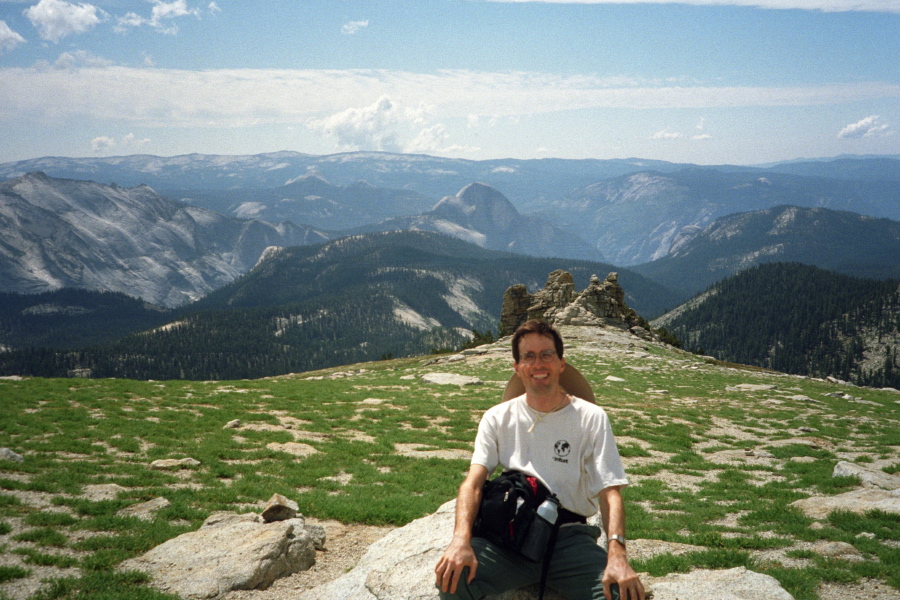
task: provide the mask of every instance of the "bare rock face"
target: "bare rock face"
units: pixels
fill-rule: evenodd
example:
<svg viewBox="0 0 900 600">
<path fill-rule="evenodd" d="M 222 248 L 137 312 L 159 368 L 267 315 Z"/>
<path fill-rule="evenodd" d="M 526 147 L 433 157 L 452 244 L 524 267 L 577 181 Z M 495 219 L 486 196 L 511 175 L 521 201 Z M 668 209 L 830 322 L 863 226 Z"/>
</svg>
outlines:
<svg viewBox="0 0 900 600">
<path fill-rule="evenodd" d="M 500 335 L 509 335 L 513 332 L 523 323 L 527 320 L 528 310 L 533 301 L 532 295 L 527 291 L 527 287 L 523 284 L 517 284 L 508 288 L 503 297 L 501 312 L 500 328 Z"/>
<path fill-rule="evenodd" d="M 268 523 L 276 521 L 280 521 L 297 518 L 298 512 L 298 504 L 280 494 L 275 493 L 267 503 L 261 515 L 264 522 Z"/>
<path fill-rule="evenodd" d="M 455 514 L 455 499 L 443 505 L 434 513 L 393 531 L 370 547 L 355 568 L 339 578 L 301 594 L 297 600 L 438 600 L 439 594 L 435 582 L 434 568 L 452 538 Z M 655 600 L 674 600 L 678 598 L 745 600 L 792 600 L 791 596 L 771 577 L 740 568 L 712 571 L 700 570 L 690 574 L 676 574 L 661 578 L 651 578 L 642 574 L 642 581 L 653 590 Z M 646 540 L 634 540 L 641 556 L 650 556 L 663 552 L 680 553 L 671 543 Z M 537 585 L 488 597 L 484 600 L 538 600 Z M 562 596 L 549 587 L 544 596 L 545 600 L 565 600 Z M 684 551 L 697 548 L 687 546 Z"/>
<path fill-rule="evenodd" d="M 864 487 L 873 488 L 879 488 L 885 490 L 895 490 L 900 489 L 900 476 L 889 474 L 881 470 L 868 468 L 862 465 L 845 461 L 839 461 L 836 465 L 833 472 L 833 477 L 844 477 L 853 476 L 858 478 Z"/>
<path fill-rule="evenodd" d="M 806 515 L 814 519 L 825 520 L 832 511 L 847 511 L 862 514 L 874 510 L 900 515 L 900 490 L 892 490 L 888 491 L 876 488 L 861 488 L 833 496 L 814 496 L 796 501 L 790 504 L 798 508 Z"/>
<path fill-rule="evenodd" d="M 648 578 L 648 585 L 652 590 L 654 600 L 677 600 L 687 598 L 716 598 L 732 600 L 794 600 L 792 595 L 782 588 L 776 579 L 770 576 L 750 571 L 743 567 L 738 567 L 726 570 L 698 570 L 685 574 L 671 574 L 657 578 Z"/>
<path fill-rule="evenodd" d="M 0 183 L 0 202 L 5 212 L 0 224 L 0 290 L 5 292 L 36 293 L 70 287 L 125 293 L 164 307 L 174 307 L 199 299 L 251 269 L 269 247 L 302 245 L 325 242 L 329 236 L 310 227 L 286 223 L 278 224 L 229 217 L 195 206 L 185 206 L 162 196 L 146 185 L 128 188 L 83 181 L 55 178 L 37 171 Z"/>
<path fill-rule="evenodd" d="M 618 283 L 617 273 L 610 273 L 603 282 L 595 274 L 591 279 L 589 286 L 579 294 L 575 291 L 574 280 L 569 272 L 558 270 L 551 273 L 544 288 L 531 296 L 524 285 L 519 284 L 511 287 L 505 293 L 501 310 L 500 335 L 511 335 L 519 325 L 532 318 L 547 320 L 555 325 L 618 326 L 625 328 L 633 327 L 637 322 L 637 314 L 626 305 L 624 291 Z"/>
<path fill-rule="evenodd" d="M 122 569 L 142 571 L 151 575 L 154 587 L 181 597 L 198 600 L 218 597 L 232 590 L 265 589 L 277 579 L 313 567 L 317 542 L 324 543 L 315 532 L 307 528 L 302 517 L 266 523 L 256 514 L 217 513 L 209 517 L 200 529 L 171 539 L 141 556 L 122 563 Z"/>
<path fill-rule="evenodd" d="M 833 476 L 853 476 L 858 478 L 862 487 L 834 496 L 814 496 L 791 503 L 813 519 L 826 519 L 832 511 L 848 511 L 861 514 L 874 510 L 900 515 L 900 477 L 853 463 L 841 461 L 834 467 Z"/>
<path fill-rule="evenodd" d="M 529 308 L 530 317 L 542 317 L 550 319 L 562 308 L 573 302 L 578 296 L 575 290 L 574 281 L 570 273 L 563 270 L 556 270 L 550 274 L 544 288 L 532 296 L 532 304 Z"/>
</svg>

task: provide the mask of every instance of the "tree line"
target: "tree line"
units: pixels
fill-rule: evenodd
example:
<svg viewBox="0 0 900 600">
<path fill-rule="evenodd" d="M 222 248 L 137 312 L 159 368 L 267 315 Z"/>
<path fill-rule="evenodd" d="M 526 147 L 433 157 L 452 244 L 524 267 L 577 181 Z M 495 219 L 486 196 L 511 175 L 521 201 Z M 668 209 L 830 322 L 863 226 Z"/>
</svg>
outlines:
<svg viewBox="0 0 900 600">
<path fill-rule="evenodd" d="M 861 385 L 880 387 L 900 387 L 897 348 L 900 340 L 900 282 L 893 280 L 880 281 L 856 278 L 797 263 L 771 263 L 756 266 L 711 286 L 703 302 L 666 324 L 666 328 L 680 340 L 685 349 L 733 362 L 764 367 L 788 373 L 821 377 L 832 376 Z"/>
</svg>

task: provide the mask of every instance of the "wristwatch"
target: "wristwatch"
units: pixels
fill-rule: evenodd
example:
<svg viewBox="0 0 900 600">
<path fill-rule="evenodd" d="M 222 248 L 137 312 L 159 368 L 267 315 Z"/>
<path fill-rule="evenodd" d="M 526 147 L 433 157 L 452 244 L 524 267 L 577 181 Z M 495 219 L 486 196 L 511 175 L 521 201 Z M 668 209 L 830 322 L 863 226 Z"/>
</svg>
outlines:
<svg viewBox="0 0 900 600">
<path fill-rule="evenodd" d="M 624 536 L 620 535 L 610 535 L 612 536 L 608 536 L 608 540 L 610 541 L 614 540 L 618 542 L 624 547 L 626 546 L 626 541 Z"/>
</svg>

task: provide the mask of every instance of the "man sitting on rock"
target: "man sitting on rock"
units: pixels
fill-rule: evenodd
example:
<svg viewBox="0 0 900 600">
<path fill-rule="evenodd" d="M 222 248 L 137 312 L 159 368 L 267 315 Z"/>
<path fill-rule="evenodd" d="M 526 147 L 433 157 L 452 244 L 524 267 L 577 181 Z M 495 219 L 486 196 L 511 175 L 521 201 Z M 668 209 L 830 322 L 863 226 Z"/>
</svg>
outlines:
<svg viewBox="0 0 900 600">
<path fill-rule="evenodd" d="M 628 484 L 606 413 L 598 405 L 569 394 L 559 383 L 566 366 L 561 336 L 549 323 L 531 320 L 522 325 L 513 335 L 512 346 L 515 372 L 526 393 L 488 409 L 479 425 L 470 471 L 458 490 L 454 536 L 435 569 L 442 600 L 457 598 L 475 600 L 540 582 L 542 563 L 532 562 L 471 534 L 479 508 L 484 483 L 499 464 L 505 470 L 516 470 L 538 478 L 560 500 L 562 523 L 549 566 L 547 585 L 572 600 L 646 600 L 643 585 L 627 560 L 625 544 L 625 517 L 620 488 Z M 586 518 L 599 510 L 609 542 L 607 551 L 598 545 L 599 529 L 585 524 Z"/>
</svg>

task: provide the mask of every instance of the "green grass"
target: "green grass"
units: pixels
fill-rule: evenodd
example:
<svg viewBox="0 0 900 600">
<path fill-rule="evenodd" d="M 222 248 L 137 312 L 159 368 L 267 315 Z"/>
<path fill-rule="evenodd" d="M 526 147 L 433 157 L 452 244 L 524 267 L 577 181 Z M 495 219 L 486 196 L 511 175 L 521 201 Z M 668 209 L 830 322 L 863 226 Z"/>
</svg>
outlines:
<svg viewBox="0 0 900 600">
<path fill-rule="evenodd" d="M 13 551 L 17 554 L 24 556 L 23 561 L 27 564 L 39 566 L 53 566 L 59 568 L 69 568 L 78 566 L 79 560 L 73 557 L 41 552 L 32 548 L 20 548 Z"/>
<path fill-rule="evenodd" d="M 689 572 L 692 568 L 715 569 L 727 569 L 742 566 L 749 568 L 754 568 L 754 562 L 749 553 L 744 551 L 731 549 L 717 549 L 686 553 L 681 555 L 663 554 L 649 559 L 632 561 L 632 566 L 639 572 L 646 572 L 653 576 L 660 576 L 675 572 Z"/>
<path fill-rule="evenodd" d="M 138 575 L 117 573 L 118 564 L 182 533 L 194 530 L 214 511 L 246 511 L 278 492 L 296 501 L 305 516 L 376 525 L 402 525 L 427 514 L 454 496 L 468 466 L 467 459 L 412 458 L 397 451 L 401 446 L 439 451 L 471 449 L 479 415 L 496 402 L 510 371 L 507 356 L 480 363 L 424 366 L 425 358 L 377 362 L 288 377 L 234 382 L 147 382 L 123 380 L 0 380 L 0 445 L 28 457 L 24 463 L 0 463 L 0 535 L 10 535 L 14 519 L 29 528 L 16 536 L 17 552 L 26 564 L 82 568 L 83 577 L 55 581 L 33 599 L 164 599 Z M 859 486 L 856 478 L 832 478 L 833 467 L 846 453 L 859 455 L 862 465 L 876 457 L 890 474 L 900 472 L 900 406 L 888 392 L 855 388 L 853 393 L 880 405 L 853 404 L 825 395 L 835 387 L 824 382 L 707 364 L 688 355 L 651 347 L 648 353 L 683 366 L 669 368 L 648 359 L 619 354 L 597 359 L 567 352 L 567 357 L 593 382 L 599 403 L 607 409 L 617 436 L 632 438 L 619 446 L 634 483 L 625 489 L 629 537 L 673 541 L 706 548 L 679 556 L 662 555 L 636 565 L 657 575 L 697 568 L 744 566 L 773 575 L 799 600 L 815 600 L 819 584 L 872 578 L 900 588 L 900 553 L 889 544 L 900 538 L 895 515 L 835 513 L 820 530 L 790 502 L 816 494 L 838 494 Z M 785 550 L 807 564 L 801 569 L 758 561 L 758 553 L 816 540 L 848 541 L 868 558 L 854 564 Z M 463 388 L 423 384 L 417 377 L 435 369 L 482 377 L 486 385 Z M 162 496 L 172 503 L 148 522 L 120 514 L 122 508 Z M 153 460 L 184 457 L 198 459 L 198 467 L 160 471 L 148 467 Z M 113 499 L 85 498 L 86 486 L 112 483 L 126 488 Z M 731 451 L 740 458 L 748 450 L 768 450 L 775 459 L 720 462 L 716 454 Z M 300 458 L 269 445 L 296 441 L 313 447 L 317 453 Z M 54 506 L 39 511 L 12 494 L 39 491 Z M 741 383 L 775 383 L 776 391 L 734 392 L 726 389 Z M 53 554 L 60 547 L 77 552 L 77 558 Z M 818 405 L 790 398 L 799 394 L 821 401 Z M 223 427 L 234 418 L 244 423 L 240 430 Z M 626 379 L 626 383 L 605 381 L 609 373 Z M 667 389 L 669 394 L 645 394 L 647 389 Z M 653 371 L 628 369 L 652 364 Z M 797 436 L 801 427 L 815 430 Z"/>
<path fill-rule="evenodd" d="M 0 566 L 0 583 L 2 583 L 16 579 L 27 577 L 30 573 L 29 570 L 21 567 L 13 566 Z"/>
<path fill-rule="evenodd" d="M 22 542 L 30 542 L 42 547 L 48 546 L 61 547 L 65 547 L 68 543 L 68 537 L 54 529 L 47 527 L 40 527 L 42 528 L 31 529 L 19 534 L 12 536 L 14 540 Z"/>
<path fill-rule="evenodd" d="M 110 571 L 89 573 L 81 578 L 66 578 L 56 580 L 33 596 L 31 600 L 178 600 L 177 596 L 162 593 L 147 587 L 148 576 L 137 573 L 119 573 Z"/>
</svg>

